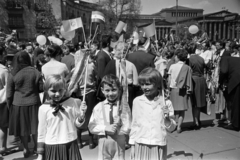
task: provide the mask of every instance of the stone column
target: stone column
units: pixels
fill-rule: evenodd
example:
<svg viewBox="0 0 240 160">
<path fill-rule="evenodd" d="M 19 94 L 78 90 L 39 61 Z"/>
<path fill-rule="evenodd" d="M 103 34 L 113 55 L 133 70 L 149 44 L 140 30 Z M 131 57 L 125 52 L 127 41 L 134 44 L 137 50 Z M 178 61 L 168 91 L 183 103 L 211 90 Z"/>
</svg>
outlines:
<svg viewBox="0 0 240 160">
<path fill-rule="evenodd" d="M 230 37 L 230 26 L 231 28 L 230 23 L 228 23 L 227 28 L 227 39 L 231 38 Z"/>
<path fill-rule="evenodd" d="M 158 34 L 157 32 L 158 36 L 158 39 L 162 38 L 160 36 L 160 30 L 161 28 L 159 26 L 158 30 Z"/>
<path fill-rule="evenodd" d="M 213 38 L 212 35 L 212 22 L 209 22 L 209 38 L 212 39 Z"/>
<path fill-rule="evenodd" d="M 221 33 L 221 28 L 222 30 L 221 26 L 221 22 L 219 22 L 218 37 L 218 39 L 221 39 L 222 38 Z"/>
<path fill-rule="evenodd" d="M 213 30 L 214 37 L 214 41 L 216 41 L 217 33 L 216 35 L 217 31 L 217 26 L 216 22 L 212 23 L 214 24 L 214 32 Z"/>
<path fill-rule="evenodd" d="M 165 27 L 163 27 L 163 33 L 162 37 L 165 38 Z"/>
<path fill-rule="evenodd" d="M 226 23 L 224 23 L 223 26 L 223 39 L 227 38 L 226 37 Z"/>
<path fill-rule="evenodd" d="M 233 22 L 232 27 L 232 39 L 236 38 L 235 37 L 235 24 Z"/>
</svg>

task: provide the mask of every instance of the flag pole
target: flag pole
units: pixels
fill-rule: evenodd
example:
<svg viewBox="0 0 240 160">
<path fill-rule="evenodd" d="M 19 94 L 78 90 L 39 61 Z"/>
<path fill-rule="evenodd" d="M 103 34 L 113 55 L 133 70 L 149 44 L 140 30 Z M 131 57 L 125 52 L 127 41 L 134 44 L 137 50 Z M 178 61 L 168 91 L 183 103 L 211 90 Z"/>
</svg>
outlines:
<svg viewBox="0 0 240 160">
<path fill-rule="evenodd" d="M 91 36 L 92 26 L 92 22 L 91 20 L 90 27 L 90 38 L 91 40 Z"/>
<path fill-rule="evenodd" d="M 88 66 L 89 56 L 88 56 L 86 64 L 85 78 L 84 84 L 84 88 L 83 101 L 85 101 L 86 93 L 87 77 L 88 73 Z M 86 54 L 86 53 L 85 52 L 85 54 Z"/>
<path fill-rule="evenodd" d="M 87 46 L 87 43 L 85 33 L 84 26 L 82 27 L 84 39 Z"/>
<path fill-rule="evenodd" d="M 93 38 L 91 42 L 93 42 L 95 38 L 98 28 L 99 25 L 97 25 Z M 90 44 L 91 44 L 91 43 L 90 42 Z"/>
<path fill-rule="evenodd" d="M 154 23 L 155 31 L 155 41 L 157 50 L 158 52 L 158 46 L 157 39 L 156 28 L 155 23 L 155 19 L 153 19 Z"/>
</svg>

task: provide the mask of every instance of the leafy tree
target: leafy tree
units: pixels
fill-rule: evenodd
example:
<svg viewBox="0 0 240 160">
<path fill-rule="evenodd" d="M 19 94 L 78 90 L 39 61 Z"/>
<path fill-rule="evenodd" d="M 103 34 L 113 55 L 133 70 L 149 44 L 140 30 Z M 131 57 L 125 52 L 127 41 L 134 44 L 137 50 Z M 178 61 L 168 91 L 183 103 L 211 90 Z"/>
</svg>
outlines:
<svg viewBox="0 0 240 160">
<path fill-rule="evenodd" d="M 198 21 L 192 21 L 194 20 L 190 21 L 189 21 L 182 24 L 179 24 L 177 28 L 178 30 L 178 38 L 181 40 L 191 40 L 196 36 L 201 36 L 202 32 L 202 28 L 201 27 L 197 22 Z M 194 33 L 194 35 L 190 33 L 188 29 L 191 25 L 195 25 L 198 26 L 199 30 L 195 35 Z"/>
<path fill-rule="evenodd" d="M 5 33 L 7 31 L 9 31 L 8 24 L 8 14 L 5 8 L 6 6 L 6 0 L 0 0 L 0 18 L 1 16 L 0 26 L 3 30 L 4 28 Z"/>
<path fill-rule="evenodd" d="M 131 21 L 132 18 L 136 19 L 138 16 L 141 10 L 141 1 L 139 0 L 103 0 L 98 4 L 100 4 L 98 10 L 104 13 L 106 21 L 104 25 L 103 34 L 112 34 L 110 33 L 114 32 L 115 28 L 120 20 L 126 22 L 127 22 L 128 26 L 127 27 L 127 35 L 132 33 L 134 26 L 133 21 Z"/>
</svg>

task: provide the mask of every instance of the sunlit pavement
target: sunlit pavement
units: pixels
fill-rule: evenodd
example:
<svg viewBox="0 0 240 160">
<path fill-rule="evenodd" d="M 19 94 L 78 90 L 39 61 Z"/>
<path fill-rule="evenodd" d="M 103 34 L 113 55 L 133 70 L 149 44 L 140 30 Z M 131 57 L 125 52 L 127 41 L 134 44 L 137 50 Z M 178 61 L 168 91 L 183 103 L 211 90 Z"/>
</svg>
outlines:
<svg viewBox="0 0 240 160">
<path fill-rule="evenodd" d="M 176 132 L 170 133 L 168 137 L 168 159 L 171 160 L 223 160 L 227 159 L 232 160 L 240 160 L 240 132 L 228 130 L 217 126 L 213 124 L 213 122 L 215 115 L 208 116 L 203 114 L 201 116 L 203 126 L 200 130 L 194 131 L 196 130 L 188 130 L 187 127 L 191 125 L 192 118 L 191 113 L 191 109 L 186 112 L 185 122 L 184 125 L 183 132 L 179 134 Z M 88 139 L 87 132 L 84 132 L 82 137 L 85 145 L 80 151 L 82 156 L 82 160 L 97 160 L 97 156 L 98 148 L 92 149 L 90 151 L 88 144 Z M 0 157 L 0 160 L 32 160 L 37 158 L 37 156 L 32 156 L 28 158 L 23 158 L 23 153 L 20 151 L 12 154 L 4 157 Z M 126 151 L 126 160 L 128 160 L 130 153 L 130 149 Z M 15 150 L 17 146 L 9 145 L 8 147 Z M 9 143 L 12 139 L 11 135 L 8 139 Z M 33 146 L 30 144 L 31 148 Z"/>
</svg>

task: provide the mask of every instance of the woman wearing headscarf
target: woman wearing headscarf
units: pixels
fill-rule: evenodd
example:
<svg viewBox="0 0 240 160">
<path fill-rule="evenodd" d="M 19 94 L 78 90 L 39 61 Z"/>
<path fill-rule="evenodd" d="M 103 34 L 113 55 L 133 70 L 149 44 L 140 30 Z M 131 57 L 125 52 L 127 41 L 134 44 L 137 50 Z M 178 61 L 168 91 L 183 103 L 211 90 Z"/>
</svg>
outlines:
<svg viewBox="0 0 240 160">
<path fill-rule="evenodd" d="M 38 70 L 31 66 L 31 62 L 30 57 L 27 52 L 23 51 L 19 51 L 14 57 L 13 62 L 13 69 L 9 75 L 7 85 L 7 103 L 10 109 L 9 135 L 13 135 L 17 137 L 20 137 L 23 144 L 24 149 L 23 153 L 25 158 L 30 156 L 30 152 L 28 146 L 28 139 L 31 134 L 34 141 L 34 152 L 37 147 L 37 139 L 38 117 L 38 109 L 41 104 L 40 100 L 39 93 L 43 91 L 43 83 L 41 75 Z"/>
</svg>

